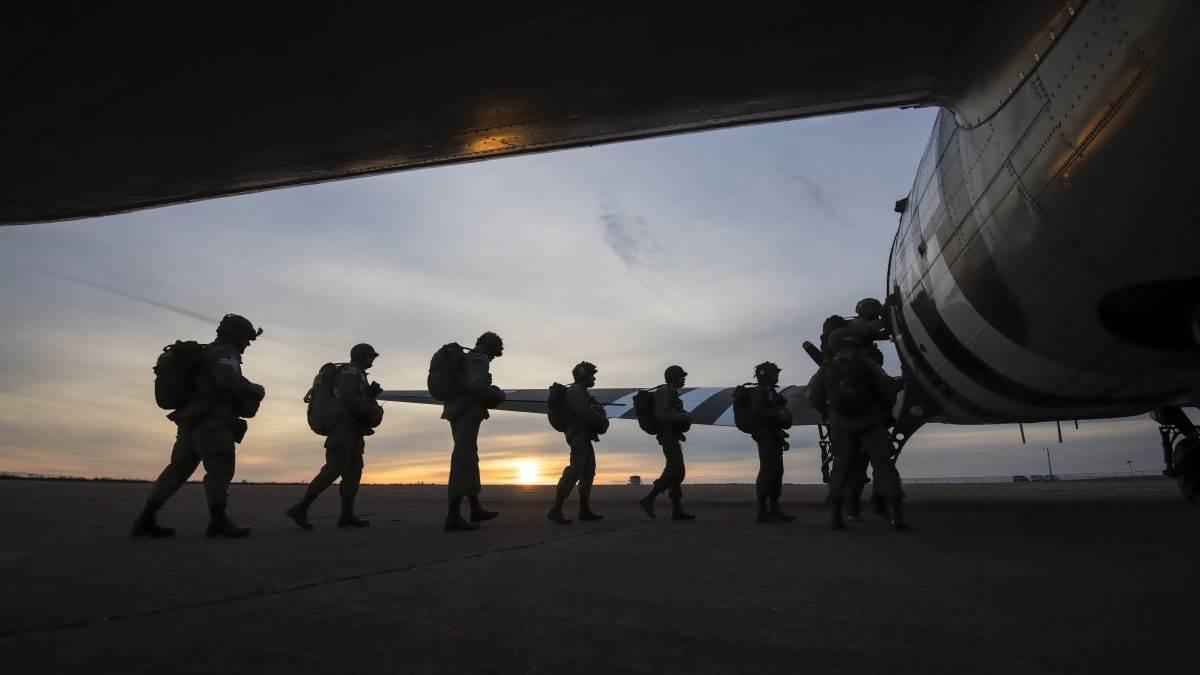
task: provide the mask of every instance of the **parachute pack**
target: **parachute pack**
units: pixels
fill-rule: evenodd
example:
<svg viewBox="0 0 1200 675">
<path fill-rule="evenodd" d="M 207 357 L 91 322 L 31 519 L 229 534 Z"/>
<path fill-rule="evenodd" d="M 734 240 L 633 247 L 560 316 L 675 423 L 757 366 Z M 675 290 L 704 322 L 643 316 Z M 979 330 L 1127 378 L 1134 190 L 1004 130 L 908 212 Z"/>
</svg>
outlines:
<svg viewBox="0 0 1200 675">
<path fill-rule="evenodd" d="M 201 369 L 203 355 L 207 345 L 192 341 L 178 341 L 164 347 L 153 369 L 155 375 L 154 388 L 156 404 L 164 410 L 175 410 L 185 407 L 191 400 L 194 394 L 197 377 Z"/>
<path fill-rule="evenodd" d="M 547 403 L 548 420 L 553 429 L 559 432 L 566 432 L 572 420 L 572 415 L 566 400 L 567 392 L 567 386 L 555 382 L 548 388 Z"/>
<path fill-rule="evenodd" d="M 657 388 L 646 390 L 641 390 L 634 395 L 633 400 L 633 405 L 638 423 L 642 430 L 648 434 L 653 435 L 657 435 L 658 431 L 658 423 L 655 415 L 654 404 L 655 392 Z"/>
<path fill-rule="evenodd" d="M 736 387 L 732 394 L 733 409 L 735 425 L 737 429 L 746 433 L 754 433 L 756 421 L 753 406 L 753 391 L 756 383 L 746 383 Z"/>
<path fill-rule="evenodd" d="M 327 436 L 336 425 L 341 413 L 341 407 L 336 398 L 335 388 L 338 372 L 346 364 L 338 363 L 325 363 L 314 378 L 312 386 L 302 400 L 307 404 L 307 419 L 311 430 L 318 435 Z"/>
<path fill-rule="evenodd" d="M 827 395 L 832 409 L 843 414 L 853 414 L 861 412 L 870 407 L 875 402 L 877 395 L 874 385 L 874 377 L 869 363 L 861 359 L 836 358 L 826 363 L 824 377 Z"/>
<path fill-rule="evenodd" d="M 452 401 L 461 393 L 465 363 L 464 356 L 465 348 L 457 343 L 448 343 L 437 350 L 431 360 L 427 382 L 428 391 L 433 399 L 440 402 Z"/>
</svg>

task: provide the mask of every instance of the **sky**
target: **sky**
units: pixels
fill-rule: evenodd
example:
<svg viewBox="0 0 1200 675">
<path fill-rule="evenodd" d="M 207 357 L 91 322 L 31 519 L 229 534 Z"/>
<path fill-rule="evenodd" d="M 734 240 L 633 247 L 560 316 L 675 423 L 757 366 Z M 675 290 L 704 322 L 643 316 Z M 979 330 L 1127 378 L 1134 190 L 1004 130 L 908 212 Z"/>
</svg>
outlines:
<svg viewBox="0 0 1200 675">
<path fill-rule="evenodd" d="M 0 227 L 0 471 L 153 479 L 168 459 L 175 428 L 154 405 L 151 368 L 163 346 L 179 339 L 211 340 L 217 319 L 229 311 L 243 314 L 266 332 L 245 354 L 244 373 L 267 389 L 267 397 L 238 452 L 238 480 L 304 481 L 312 477 L 323 461 L 322 439 L 308 430 L 302 398 L 321 363 L 347 360 L 351 345 L 369 341 L 381 354 L 370 374 L 387 389 L 423 389 L 430 355 L 445 342 L 471 343 L 486 329 L 503 335 L 506 355 L 492 364 L 495 382 L 504 388 L 535 388 L 570 379 L 571 366 L 584 359 L 599 365 L 598 387 L 653 386 L 672 362 L 689 370 L 689 386 L 731 386 L 751 379 L 754 364 L 770 359 L 782 366 L 781 384 L 805 384 L 816 368 L 800 348 L 829 314 L 851 312 L 858 298 L 884 295 L 888 251 L 898 223 L 892 204 L 908 193 L 936 112 L 930 109 L 876 111 L 760 125 L 366 177 L 64 223 Z M 1061 446 L 1054 425 L 1027 425 L 1025 445 L 1016 426 L 925 428 L 908 444 L 898 466 L 910 478 L 1047 473 L 1045 448 L 1050 447 L 1056 474 L 1161 469 L 1157 427 L 1147 418 L 1066 425 Z M 387 403 L 384 424 L 367 442 L 365 482 L 444 482 L 448 473 L 449 429 L 437 407 Z M 553 483 L 567 460 L 568 449 L 542 416 L 498 411 L 480 433 L 481 469 L 484 483 Z M 689 482 L 752 482 L 758 466 L 753 441 L 732 428 L 696 428 L 685 447 Z M 663 468 L 661 450 L 634 422 L 616 422 L 597 446 L 599 483 L 622 483 L 632 474 L 653 477 Z M 784 474 L 787 482 L 819 482 L 815 428 L 794 428 Z M 898 372 L 894 350 L 887 346 L 889 372 Z"/>
</svg>

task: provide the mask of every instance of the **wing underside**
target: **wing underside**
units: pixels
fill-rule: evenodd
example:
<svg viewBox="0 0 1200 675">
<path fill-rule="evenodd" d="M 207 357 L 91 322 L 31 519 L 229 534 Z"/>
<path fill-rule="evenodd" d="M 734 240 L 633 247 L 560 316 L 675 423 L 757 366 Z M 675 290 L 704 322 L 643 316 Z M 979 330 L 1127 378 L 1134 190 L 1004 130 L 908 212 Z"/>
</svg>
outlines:
<svg viewBox="0 0 1200 675">
<path fill-rule="evenodd" d="M 684 407 L 693 417 L 694 424 L 717 426 L 734 426 L 732 403 L 733 387 L 694 387 L 679 390 Z M 594 389 L 590 391 L 598 402 L 604 405 L 609 418 L 635 420 L 635 414 L 632 402 L 633 396 L 640 390 L 635 388 L 618 388 L 614 389 Z M 504 390 L 508 399 L 498 409 L 508 411 L 547 414 L 547 389 Z M 787 400 L 795 425 L 816 425 L 821 423 L 821 416 L 809 405 L 806 386 L 790 386 L 780 389 L 781 395 Z M 387 401 L 441 405 L 424 390 L 394 390 L 383 392 L 378 399 Z"/>
</svg>

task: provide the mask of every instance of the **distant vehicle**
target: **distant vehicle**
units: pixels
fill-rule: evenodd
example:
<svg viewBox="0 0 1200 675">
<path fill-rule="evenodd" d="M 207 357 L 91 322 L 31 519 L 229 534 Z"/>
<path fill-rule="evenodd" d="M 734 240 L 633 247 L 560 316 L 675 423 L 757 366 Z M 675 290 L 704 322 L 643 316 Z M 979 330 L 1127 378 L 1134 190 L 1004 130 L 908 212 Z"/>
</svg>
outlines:
<svg viewBox="0 0 1200 675">
<path fill-rule="evenodd" d="M 1030 477 L 1023 475 L 1015 475 L 1011 478 L 1013 482 L 1030 482 Z"/>
</svg>

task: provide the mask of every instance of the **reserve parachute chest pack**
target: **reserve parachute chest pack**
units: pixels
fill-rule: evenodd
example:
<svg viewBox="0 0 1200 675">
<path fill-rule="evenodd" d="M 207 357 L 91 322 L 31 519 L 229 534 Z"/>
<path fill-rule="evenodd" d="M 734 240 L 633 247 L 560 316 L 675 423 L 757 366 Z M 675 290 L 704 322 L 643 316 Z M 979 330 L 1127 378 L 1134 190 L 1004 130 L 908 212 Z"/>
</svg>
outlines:
<svg viewBox="0 0 1200 675">
<path fill-rule="evenodd" d="M 825 365 L 825 385 L 830 406 L 839 413 L 852 414 L 864 411 L 875 402 L 876 395 L 871 364 L 860 358 L 834 358 Z"/>
<path fill-rule="evenodd" d="M 335 387 L 338 374 L 341 368 L 347 364 L 341 363 L 325 363 L 314 378 L 312 386 L 302 400 L 307 404 L 307 419 L 311 430 L 318 435 L 327 436 L 337 424 L 341 411 L 340 405 L 336 398 Z"/>
<path fill-rule="evenodd" d="M 448 343 L 437 350 L 431 359 L 427 382 L 427 388 L 432 398 L 440 402 L 446 402 L 454 400 L 462 391 L 465 363 L 464 353 L 466 349 L 457 343 Z"/>
<path fill-rule="evenodd" d="M 549 387 L 547 395 L 547 414 L 548 420 L 553 429 L 559 432 L 566 432 L 572 421 L 572 415 L 567 400 L 567 386 L 555 382 Z"/>
<path fill-rule="evenodd" d="M 153 369 L 155 375 L 154 388 L 156 404 L 161 408 L 167 410 L 176 410 L 190 403 L 195 391 L 196 381 L 202 366 L 204 350 L 209 346 L 195 341 L 177 341 L 163 348 Z"/>
</svg>

